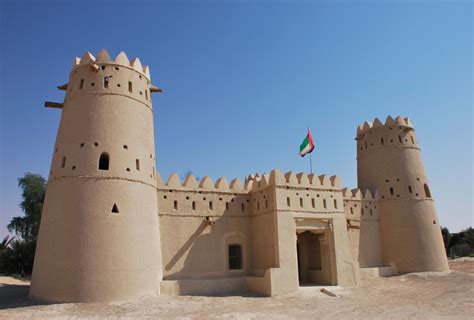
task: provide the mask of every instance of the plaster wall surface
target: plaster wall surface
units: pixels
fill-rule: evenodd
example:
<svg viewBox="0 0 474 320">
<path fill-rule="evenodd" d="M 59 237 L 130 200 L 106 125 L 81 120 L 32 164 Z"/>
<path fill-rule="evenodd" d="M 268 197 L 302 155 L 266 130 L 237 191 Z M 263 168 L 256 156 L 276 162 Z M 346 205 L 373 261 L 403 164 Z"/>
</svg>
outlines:
<svg viewBox="0 0 474 320">
<path fill-rule="evenodd" d="M 383 265 L 381 253 L 380 240 L 380 221 L 378 211 L 378 193 L 376 192 L 375 196 L 367 189 L 364 195 L 359 189 L 348 190 L 344 188 L 343 192 L 344 196 L 344 206 L 347 222 L 350 251 L 354 260 L 358 261 L 360 268 L 378 267 Z"/>
</svg>

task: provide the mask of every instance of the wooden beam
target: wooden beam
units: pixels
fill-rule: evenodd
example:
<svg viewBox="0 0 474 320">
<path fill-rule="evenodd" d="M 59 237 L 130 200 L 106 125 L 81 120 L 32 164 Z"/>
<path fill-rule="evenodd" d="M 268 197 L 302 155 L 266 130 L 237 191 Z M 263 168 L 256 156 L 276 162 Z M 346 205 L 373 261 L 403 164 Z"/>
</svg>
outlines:
<svg viewBox="0 0 474 320">
<path fill-rule="evenodd" d="M 46 101 L 44 105 L 47 108 L 57 108 L 62 109 L 64 105 L 63 103 L 52 102 Z"/>
</svg>

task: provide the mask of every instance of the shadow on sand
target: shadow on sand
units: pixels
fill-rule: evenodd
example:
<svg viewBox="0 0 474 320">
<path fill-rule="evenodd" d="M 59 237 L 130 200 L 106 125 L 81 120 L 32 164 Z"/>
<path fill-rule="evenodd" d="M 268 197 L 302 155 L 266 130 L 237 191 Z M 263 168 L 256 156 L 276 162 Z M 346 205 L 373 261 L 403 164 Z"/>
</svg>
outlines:
<svg viewBox="0 0 474 320">
<path fill-rule="evenodd" d="M 25 307 L 39 305 L 44 305 L 49 304 L 43 302 L 31 300 L 28 295 L 30 286 L 27 284 L 23 285 L 11 284 L 0 283 L 0 310 L 10 308 Z"/>
</svg>

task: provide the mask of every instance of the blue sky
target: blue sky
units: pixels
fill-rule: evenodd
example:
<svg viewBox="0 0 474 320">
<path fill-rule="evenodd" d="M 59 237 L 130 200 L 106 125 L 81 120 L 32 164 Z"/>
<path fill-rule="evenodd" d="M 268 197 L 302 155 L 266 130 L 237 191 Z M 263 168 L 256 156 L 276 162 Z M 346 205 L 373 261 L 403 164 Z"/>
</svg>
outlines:
<svg viewBox="0 0 474 320">
<path fill-rule="evenodd" d="M 26 172 L 35 172 L 47 176 L 61 111 L 42 107 L 45 100 L 61 102 L 64 94 L 55 87 L 66 82 L 73 58 L 88 50 L 94 53 L 105 47 L 113 56 L 124 50 L 130 58 L 137 56 L 150 67 L 154 84 L 164 89 L 164 93 L 154 98 L 157 167 L 165 180 L 174 170 L 180 174 L 190 169 L 198 176 L 241 178 L 250 173 L 267 172 L 275 168 L 285 171 L 309 171 L 308 159 L 298 157 L 297 150 L 309 125 L 317 146 L 313 155 L 313 167 L 318 174 L 340 175 L 347 187 L 356 187 L 355 132 L 358 124 L 374 118 L 401 115 L 410 117 L 415 124 L 440 221 L 453 232 L 472 225 L 472 165 L 473 5 L 468 1 L 294 1 L 178 1 L 174 2 L 150 1 L 93 1 L 4 1 L 0 3 L 1 65 L 0 102 L 1 106 L 0 167 L 0 236 L 6 234 L 6 225 L 14 215 L 19 215 L 20 192 L 16 180 Z"/>
</svg>

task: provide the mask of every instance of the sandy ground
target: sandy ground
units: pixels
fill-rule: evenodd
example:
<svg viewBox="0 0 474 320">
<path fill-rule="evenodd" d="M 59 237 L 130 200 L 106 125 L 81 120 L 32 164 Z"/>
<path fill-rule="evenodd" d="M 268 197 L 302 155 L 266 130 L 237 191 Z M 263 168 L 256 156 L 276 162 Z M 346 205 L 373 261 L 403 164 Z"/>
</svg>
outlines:
<svg viewBox="0 0 474 320">
<path fill-rule="evenodd" d="M 104 304 L 36 304 L 27 298 L 29 282 L 6 277 L 0 277 L 0 318 L 33 318 L 37 319 L 54 318 L 123 318 L 127 319 L 148 318 L 201 319 L 207 318 L 240 319 L 290 319 L 294 318 L 321 319 L 365 319 L 369 318 L 388 319 L 472 319 L 474 315 L 474 258 L 464 258 L 450 262 L 451 271 L 434 273 L 416 273 L 386 278 L 377 278 L 365 281 L 362 285 L 353 288 L 325 287 L 338 296 L 330 297 L 320 292 L 321 287 L 302 287 L 298 292 L 271 298 L 257 296 L 246 293 L 240 295 L 216 297 L 182 296 L 175 297 L 165 296 L 147 296 L 135 301 Z"/>
</svg>

